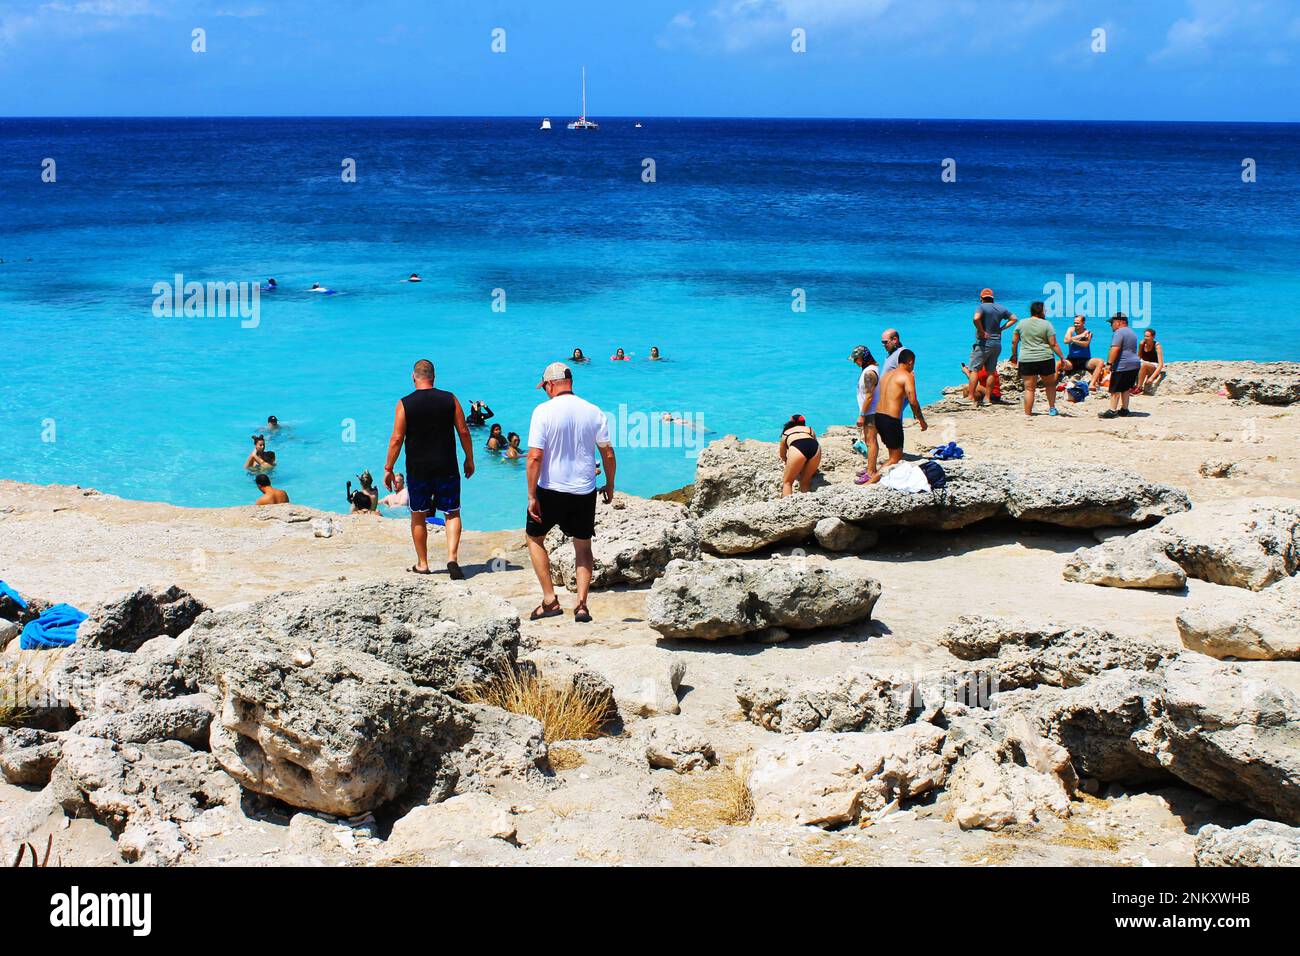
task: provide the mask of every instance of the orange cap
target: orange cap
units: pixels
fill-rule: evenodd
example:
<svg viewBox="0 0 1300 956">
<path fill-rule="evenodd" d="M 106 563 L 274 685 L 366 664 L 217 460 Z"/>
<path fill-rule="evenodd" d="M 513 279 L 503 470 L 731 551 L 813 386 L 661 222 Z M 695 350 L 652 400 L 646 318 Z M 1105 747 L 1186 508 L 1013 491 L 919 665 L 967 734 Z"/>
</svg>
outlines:
<svg viewBox="0 0 1300 956">
<path fill-rule="evenodd" d="M 987 298 L 991 299 L 995 297 L 993 292 L 994 291 L 988 288 L 981 289 L 980 298 L 982 299 Z"/>
</svg>

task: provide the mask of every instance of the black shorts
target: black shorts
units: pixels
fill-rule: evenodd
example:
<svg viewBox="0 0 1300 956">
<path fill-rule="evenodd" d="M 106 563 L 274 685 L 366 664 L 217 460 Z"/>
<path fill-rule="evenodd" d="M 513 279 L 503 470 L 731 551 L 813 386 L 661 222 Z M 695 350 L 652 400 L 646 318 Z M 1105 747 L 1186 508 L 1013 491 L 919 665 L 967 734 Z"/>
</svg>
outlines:
<svg viewBox="0 0 1300 956">
<path fill-rule="evenodd" d="M 883 444 L 890 450 L 902 450 L 904 443 L 904 436 L 902 419 L 877 412 L 875 418 L 875 424 L 878 436 Z"/>
<path fill-rule="evenodd" d="M 1048 377 L 1056 373 L 1056 364 L 1051 358 L 1043 360 L 1026 362 L 1023 361 L 1019 363 L 1019 374 L 1022 379 L 1027 376 L 1033 376 Z"/>
<path fill-rule="evenodd" d="M 526 536 L 538 538 L 544 537 L 557 524 L 563 533 L 570 538 L 589 540 L 594 536 L 596 501 L 596 490 L 583 494 L 571 494 L 538 487 L 537 492 L 541 521 L 534 520 L 531 515 L 526 516 Z"/>
<path fill-rule="evenodd" d="M 1114 394 L 1121 394 L 1135 388 L 1139 370 L 1135 369 L 1121 371 L 1112 371 L 1109 384 L 1109 393 Z"/>
</svg>

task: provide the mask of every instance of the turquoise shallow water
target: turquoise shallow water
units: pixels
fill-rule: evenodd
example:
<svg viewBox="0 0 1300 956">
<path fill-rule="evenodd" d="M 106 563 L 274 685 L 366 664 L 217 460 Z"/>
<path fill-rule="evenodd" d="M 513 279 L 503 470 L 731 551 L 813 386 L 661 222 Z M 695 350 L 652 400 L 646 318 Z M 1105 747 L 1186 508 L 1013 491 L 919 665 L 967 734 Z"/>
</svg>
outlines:
<svg viewBox="0 0 1300 956">
<path fill-rule="evenodd" d="M 1300 127 L 1243 125 L 655 120 L 607 120 L 597 135 L 536 131 L 536 119 L 304 120 L 0 120 L 0 478 L 85 484 L 128 497 L 213 507 L 252 501 L 251 480 L 240 470 L 254 431 L 273 413 L 288 427 L 269 443 L 280 459 L 275 481 L 298 503 L 343 510 L 343 482 L 364 468 L 380 473 L 395 400 L 408 389 L 412 361 L 431 357 L 441 386 L 491 404 L 504 428 L 525 433 L 541 367 L 581 346 L 593 361 L 577 371 L 578 390 L 632 427 L 665 411 L 700 417 L 710 433 L 772 438 L 792 411 L 819 427 L 851 421 L 855 369 L 844 356 L 891 324 L 918 353 L 923 399 L 934 399 L 969 352 L 969 319 L 979 287 L 989 285 L 1017 312 L 1071 272 L 1082 280 L 1151 282 L 1151 317 L 1170 358 L 1300 359 Z M 258 326 L 241 329 L 238 318 L 154 317 L 152 286 L 177 274 L 202 282 L 280 279 L 281 291 L 261 298 Z M 482 452 L 477 476 L 464 487 L 469 527 L 514 528 L 523 524 L 523 466 Z M 676 429 L 677 447 L 620 447 L 620 488 L 652 494 L 690 482 L 694 461 Z M 341 158 L 357 159 L 358 182 L 340 182 Z M 58 183 L 40 182 L 41 159 L 56 158 Z M 942 158 L 957 158 L 957 183 L 940 182 Z M 1258 161 L 1258 182 L 1240 182 L 1244 156 Z M 344 292 L 328 298 L 303 292 L 314 280 Z M 807 312 L 790 310 L 793 288 L 807 290 Z M 655 158 L 657 182 L 641 182 L 643 158 Z M 636 356 L 631 364 L 607 361 L 618 345 Z M 492 311 L 493 289 L 505 289 L 506 312 Z M 427 280 L 418 286 L 398 281 L 414 269 Z M 654 344 L 669 361 L 643 361 Z"/>
</svg>

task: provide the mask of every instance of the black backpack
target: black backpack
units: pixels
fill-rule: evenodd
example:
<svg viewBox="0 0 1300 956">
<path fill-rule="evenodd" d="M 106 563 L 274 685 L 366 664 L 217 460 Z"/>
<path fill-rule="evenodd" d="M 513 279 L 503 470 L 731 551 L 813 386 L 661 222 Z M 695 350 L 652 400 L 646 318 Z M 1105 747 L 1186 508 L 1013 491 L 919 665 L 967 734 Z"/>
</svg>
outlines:
<svg viewBox="0 0 1300 956">
<path fill-rule="evenodd" d="M 924 473 L 928 481 L 932 491 L 937 491 L 946 487 L 946 473 L 942 466 L 936 461 L 927 460 L 921 462 L 919 466 Z"/>
</svg>

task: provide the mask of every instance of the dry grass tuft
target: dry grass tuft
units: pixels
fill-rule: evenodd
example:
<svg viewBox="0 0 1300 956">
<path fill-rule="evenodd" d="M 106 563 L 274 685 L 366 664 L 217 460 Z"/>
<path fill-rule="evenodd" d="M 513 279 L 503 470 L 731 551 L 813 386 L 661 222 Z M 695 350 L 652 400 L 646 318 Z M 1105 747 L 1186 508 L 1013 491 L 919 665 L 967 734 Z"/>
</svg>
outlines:
<svg viewBox="0 0 1300 956">
<path fill-rule="evenodd" d="M 753 800 L 745 780 L 734 768 L 718 768 L 714 770 L 675 776 L 666 789 L 665 795 L 672 807 L 655 821 L 669 828 L 708 831 L 720 826 L 741 826 L 750 822 L 754 814 Z"/>
<path fill-rule="evenodd" d="M 552 747 L 548 751 L 548 761 L 552 769 L 558 772 L 574 769 L 586 763 L 584 756 L 578 751 L 572 748 Z"/>
<path fill-rule="evenodd" d="M 1064 831 L 1052 837 L 1049 842 L 1053 844 L 1073 848 L 1117 852 L 1121 842 L 1119 837 L 1109 834 L 1100 834 L 1085 826 L 1073 821 L 1066 821 Z"/>
<path fill-rule="evenodd" d="M 609 696 L 583 691 L 566 682 L 558 685 L 548 682 L 540 673 L 507 671 L 484 684 L 462 690 L 462 697 L 469 702 L 495 706 L 510 712 L 534 717 L 542 723 L 544 740 L 549 744 L 556 741 L 592 739 L 599 735 L 610 709 Z"/>
<path fill-rule="evenodd" d="M 21 724 L 30 714 L 30 702 L 44 698 L 45 679 L 61 658 L 63 651 L 46 651 L 38 653 L 35 659 L 41 662 L 36 667 L 29 663 L 30 654 L 2 661 L 0 665 L 0 726 L 15 726 Z"/>
</svg>

